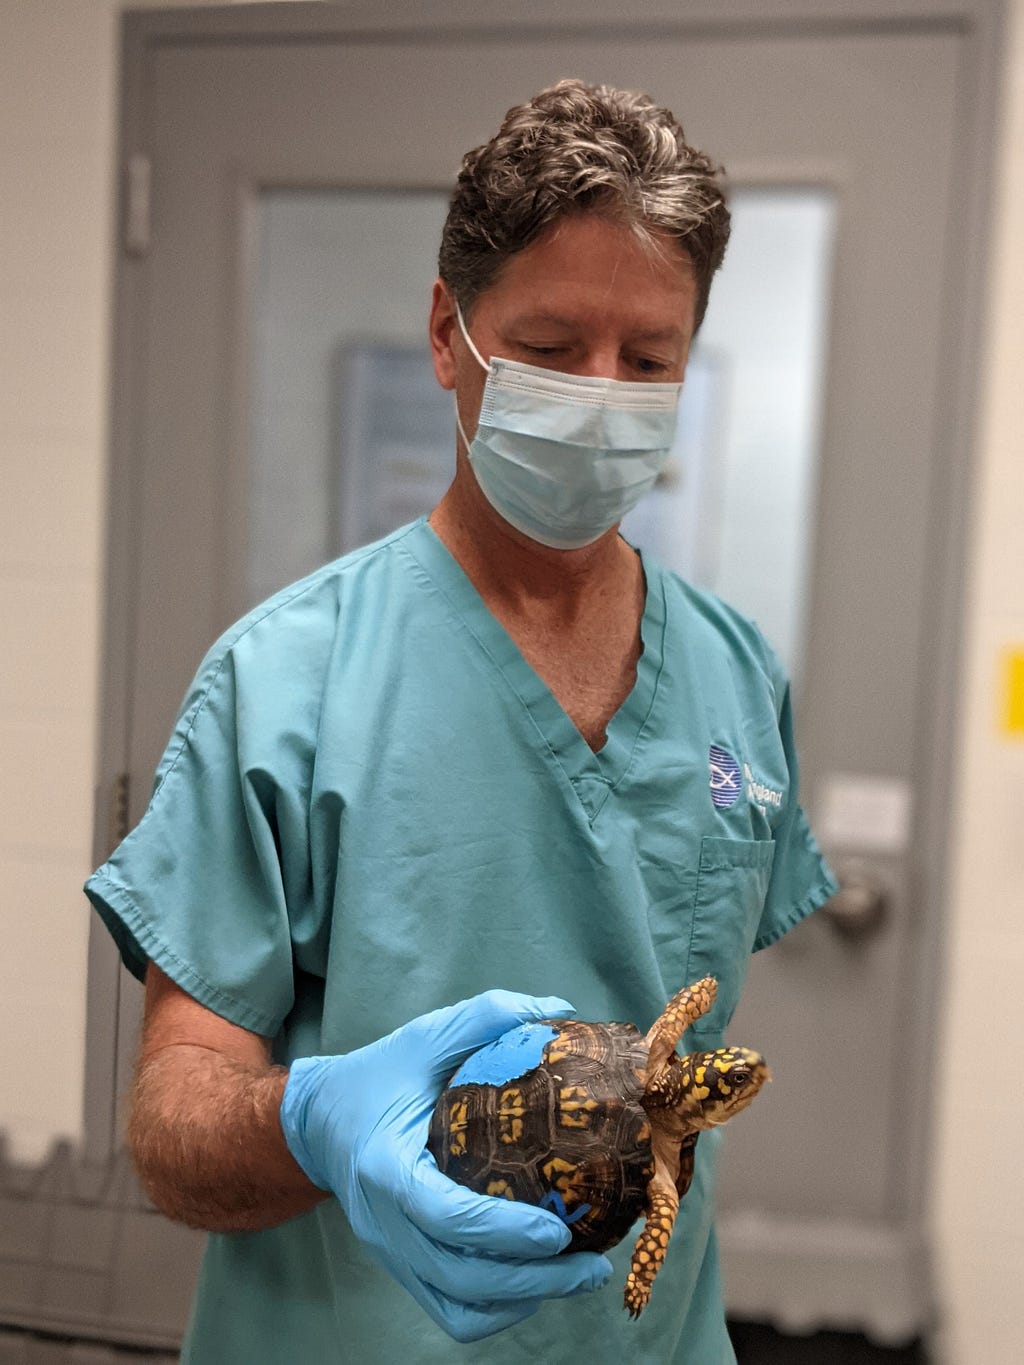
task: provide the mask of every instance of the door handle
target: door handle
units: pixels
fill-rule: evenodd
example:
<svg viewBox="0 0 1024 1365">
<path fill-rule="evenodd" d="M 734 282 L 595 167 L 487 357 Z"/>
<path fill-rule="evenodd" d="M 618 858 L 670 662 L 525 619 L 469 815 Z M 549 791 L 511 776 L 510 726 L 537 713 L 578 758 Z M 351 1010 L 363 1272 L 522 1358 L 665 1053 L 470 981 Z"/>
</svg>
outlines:
<svg viewBox="0 0 1024 1365">
<path fill-rule="evenodd" d="M 889 907 L 889 893 L 869 864 L 862 860 L 850 858 L 833 863 L 841 889 L 822 906 L 822 912 L 837 932 L 848 938 L 861 938 L 877 932 L 885 920 Z"/>
</svg>

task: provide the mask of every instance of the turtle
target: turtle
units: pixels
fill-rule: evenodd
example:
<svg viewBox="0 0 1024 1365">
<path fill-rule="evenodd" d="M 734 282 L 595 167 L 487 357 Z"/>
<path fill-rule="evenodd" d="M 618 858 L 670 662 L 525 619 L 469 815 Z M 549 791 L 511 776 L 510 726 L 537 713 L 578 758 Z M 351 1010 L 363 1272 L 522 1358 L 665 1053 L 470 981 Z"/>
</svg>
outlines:
<svg viewBox="0 0 1024 1365">
<path fill-rule="evenodd" d="M 552 1019 L 522 1024 L 468 1057 L 436 1100 L 426 1145 L 442 1173 L 479 1193 L 536 1204 L 557 1214 L 572 1233 L 566 1250 L 604 1251 L 621 1241 L 642 1214 L 645 1222 L 635 1245 L 624 1292 L 624 1307 L 635 1320 L 648 1303 L 654 1279 L 662 1265 L 679 1205 L 693 1178 L 696 1143 L 700 1132 L 722 1123 L 750 1104 L 771 1074 L 761 1053 L 742 1047 L 725 1047 L 680 1057 L 675 1050 L 685 1030 L 712 1007 L 718 985 L 710 975 L 676 993 L 645 1036 L 631 1023 Z"/>
</svg>

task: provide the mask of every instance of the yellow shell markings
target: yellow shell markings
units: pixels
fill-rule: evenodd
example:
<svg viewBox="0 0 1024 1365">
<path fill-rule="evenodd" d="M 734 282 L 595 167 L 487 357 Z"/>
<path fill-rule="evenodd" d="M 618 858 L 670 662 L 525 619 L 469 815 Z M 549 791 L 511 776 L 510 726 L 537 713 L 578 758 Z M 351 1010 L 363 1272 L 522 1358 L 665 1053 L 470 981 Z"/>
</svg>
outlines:
<svg viewBox="0 0 1024 1365">
<path fill-rule="evenodd" d="M 563 1086 L 559 1093 L 560 1124 L 566 1127 L 585 1128 L 590 1126 L 590 1113 L 598 1108 L 597 1102 L 591 1098 L 587 1098 L 587 1091 L 579 1086 Z"/>
<path fill-rule="evenodd" d="M 503 1179 L 492 1179 L 487 1185 L 486 1190 L 486 1194 L 496 1197 L 501 1197 L 514 1202 L 515 1196 L 508 1182 Z"/>
<path fill-rule="evenodd" d="M 574 1172 L 576 1168 L 575 1164 L 558 1157 L 551 1157 L 541 1168 L 548 1181 L 554 1183 L 556 1177 Z"/>
<path fill-rule="evenodd" d="M 467 1151 L 466 1135 L 468 1108 L 466 1101 L 462 1100 L 454 1100 L 449 1109 L 449 1149 L 452 1156 L 463 1156 Z"/>
<path fill-rule="evenodd" d="M 566 1204 L 579 1202 L 581 1196 L 578 1186 L 580 1171 L 576 1164 L 568 1162 L 559 1157 L 553 1157 L 543 1165 L 541 1169 L 551 1188 L 557 1190 L 562 1196 Z"/>
<path fill-rule="evenodd" d="M 522 1091 L 513 1087 L 503 1090 L 498 1106 L 499 1136 L 500 1141 L 506 1144 L 512 1144 L 521 1140 L 523 1129 L 523 1120 L 526 1110 Z"/>
</svg>

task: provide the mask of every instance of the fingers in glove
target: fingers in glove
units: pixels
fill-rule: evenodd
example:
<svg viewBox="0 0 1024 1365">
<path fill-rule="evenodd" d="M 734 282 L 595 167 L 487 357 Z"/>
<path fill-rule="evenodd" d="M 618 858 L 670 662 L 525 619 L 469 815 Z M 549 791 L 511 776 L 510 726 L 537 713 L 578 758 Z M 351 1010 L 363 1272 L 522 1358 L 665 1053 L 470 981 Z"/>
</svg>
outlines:
<svg viewBox="0 0 1024 1365">
<path fill-rule="evenodd" d="M 553 1213 L 526 1203 L 482 1195 L 455 1183 L 439 1171 L 431 1154 L 421 1149 L 410 1167 L 397 1178 L 392 1168 L 375 1171 L 372 1159 L 362 1175 L 389 1192 L 411 1223 L 433 1241 L 452 1247 L 523 1260 L 553 1257 L 566 1248 L 572 1239 L 568 1228 Z"/>
<path fill-rule="evenodd" d="M 541 1299 L 523 1301 L 516 1304 L 468 1304 L 455 1302 L 428 1286 L 415 1282 L 405 1286 L 433 1321 L 457 1342 L 465 1344 L 485 1339 L 534 1315 L 542 1303 Z"/>
<path fill-rule="evenodd" d="M 608 1258 L 588 1252 L 524 1262 L 461 1251 L 432 1241 L 408 1222 L 404 1222 L 393 1206 L 381 1211 L 376 1219 L 378 1235 L 372 1242 L 384 1264 L 406 1284 L 408 1275 L 446 1298 L 465 1305 L 517 1304 L 527 1300 L 566 1297 L 604 1287 L 613 1272 Z M 401 1265 L 405 1273 L 398 1273 L 397 1266 Z"/>
<path fill-rule="evenodd" d="M 492 990 L 453 1005 L 416 1018 L 391 1037 L 407 1056 L 415 1049 L 437 1079 L 446 1080 L 453 1070 L 470 1054 L 520 1024 L 547 1018 L 566 1018 L 576 1013 L 574 1007 L 559 997 L 538 997 L 500 990 Z"/>
</svg>

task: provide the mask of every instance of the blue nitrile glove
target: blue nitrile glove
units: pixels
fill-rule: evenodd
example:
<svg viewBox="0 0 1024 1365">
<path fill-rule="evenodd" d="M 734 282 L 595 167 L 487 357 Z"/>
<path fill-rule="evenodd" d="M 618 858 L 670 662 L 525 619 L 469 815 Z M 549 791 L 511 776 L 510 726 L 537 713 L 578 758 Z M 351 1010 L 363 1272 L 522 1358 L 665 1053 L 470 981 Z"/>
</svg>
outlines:
<svg viewBox="0 0 1024 1365">
<path fill-rule="evenodd" d="M 418 1018 L 375 1043 L 345 1055 L 300 1059 L 292 1064 L 281 1103 L 281 1125 L 291 1153 L 312 1183 L 337 1195 L 355 1234 L 442 1328 L 461 1343 L 484 1338 L 533 1314 L 545 1298 L 566 1296 L 604 1286 L 613 1268 L 605 1257 L 585 1252 L 557 1256 L 570 1240 L 570 1232 L 554 1214 L 527 1204 L 473 1193 L 443 1176 L 425 1146 L 434 1104 L 448 1078 L 468 1055 L 521 1023 L 575 1013 L 563 1000 L 492 991 Z"/>
</svg>

